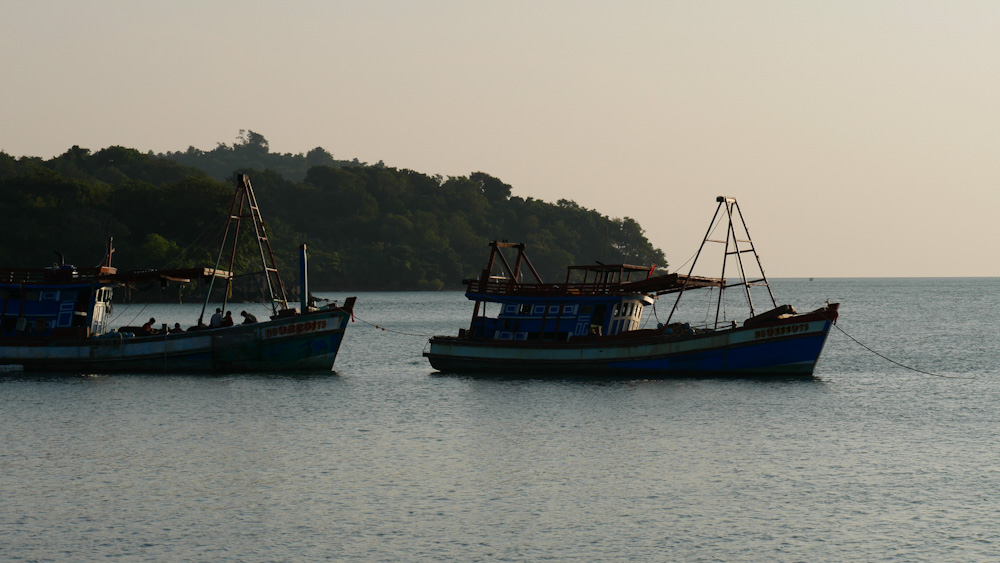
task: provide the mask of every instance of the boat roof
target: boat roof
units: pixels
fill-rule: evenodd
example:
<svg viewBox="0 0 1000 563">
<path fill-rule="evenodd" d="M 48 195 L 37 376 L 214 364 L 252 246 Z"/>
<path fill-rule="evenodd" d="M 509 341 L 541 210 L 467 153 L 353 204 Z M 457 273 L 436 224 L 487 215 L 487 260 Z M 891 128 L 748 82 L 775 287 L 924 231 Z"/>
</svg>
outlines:
<svg viewBox="0 0 1000 563">
<path fill-rule="evenodd" d="M 102 266 L 91 268 L 79 268 L 70 265 L 41 268 L 0 268 L 0 286 L 50 286 L 111 285 L 157 281 L 170 281 L 188 283 L 193 279 L 214 277 L 225 278 L 229 277 L 229 272 L 210 268 L 186 268 L 155 270 L 132 270 L 119 273 L 116 267 Z"/>
<path fill-rule="evenodd" d="M 726 282 L 721 278 L 710 278 L 673 273 L 653 276 L 657 266 L 642 266 L 630 264 L 608 264 L 600 263 L 568 266 L 566 280 L 561 283 L 544 283 L 525 254 L 525 244 L 502 241 L 490 241 L 491 252 L 487 265 L 478 279 L 467 280 L 467 297 L 471 299 L 486 300 L 515 296 L 522 297 L 550 297 L 575 298 L 599 296 L 661 295 L 701 287 L 724 287 Z M 517 250 L 513 266 L 499 250 L 505 248 Z M 529 273 L 534 282 L 525 282 L 525 272 Z M 494 273 L 495 268 L 499 270 L 499 274 Z"/>
<path fill-rule="evenodd" d="M 466 294 L 471 298 L 487 299 L 493 297 L 553 297 L 578 298 L 600 296 L 633 296 L 653 294 L 662 295 L 688 289 L 706 287 L 721 287 L 725 285 L 725 279 L 692 276 L 676 273 L 669 274 L 622 282 L 613 280 L 591 279 L 558 283 L 519 283 L 511 278 L 491 276 L 484 285 L 481 280 L 469 280 Z M 642 270 L 648 271 L 649 267 Z"/>
</svg>

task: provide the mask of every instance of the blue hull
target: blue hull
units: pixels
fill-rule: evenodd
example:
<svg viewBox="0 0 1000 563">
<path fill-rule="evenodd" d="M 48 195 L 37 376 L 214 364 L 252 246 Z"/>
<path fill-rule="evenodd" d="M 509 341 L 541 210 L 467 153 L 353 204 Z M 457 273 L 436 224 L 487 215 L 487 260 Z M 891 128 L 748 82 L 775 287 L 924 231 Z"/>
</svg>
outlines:
<svg viewBox="0 0 1000 563">
<path fill-rule="evenodd" d="M 678 338 L 665 336 L 637 339 L 609 339 L 605 342 L 559 343 L 476 341 L 445 337 L 435 337 L 426 356 L 434 368 L 442 372 L 468 374 L 484 373 L 512 375 L 662 377 L 689 376 L 754 377 L 779 376 L 811 377 L 831 327 L 830 321 L 808 322 L 809 328 L 792 334 L 770 337 L 754 337 L 760 330 L 738 329 Z"/>
<path fill-rule="evenodd" d="M 256 324 L 144 337 L 130 337 L 113 333 L 105 336 L 74 340 L 42 341 L 9 341 L 0 346 L 0 364 L 21 365 L 25 371 L 92 373 L 185 373 L 201 372 L 232 373 L 331 370 L 340 347 L 350 314 L 339 310 L 323 310 L 303 315 L 290 316 Z"/>
</svg>

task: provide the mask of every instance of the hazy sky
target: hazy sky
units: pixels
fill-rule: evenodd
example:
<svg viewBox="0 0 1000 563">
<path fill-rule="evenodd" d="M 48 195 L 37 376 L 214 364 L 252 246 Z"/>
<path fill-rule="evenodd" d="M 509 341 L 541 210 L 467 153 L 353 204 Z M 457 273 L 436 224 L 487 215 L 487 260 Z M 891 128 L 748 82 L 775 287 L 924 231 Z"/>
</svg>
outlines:
<svg viewBox="0 0 1000 563">
<path fill-rule="evenodd" d="M 272 151 L 299 153 L 321 145 L 336 156 L 448 176 L 484 171 L 512 184 L 515 195 L 553 202 L 565 198 L 615 217 L 633 216 L 676 267 L 696 250 L 720 195 L 737 196 L 769 276 L 1000 276 L 997 248 L 1000 237 L 1000 2 L 991 1 L 574 1 L 474 2 L 459 0 L 110 1 L 7 0 L 0 3 L 0 150 L 16 156 L 54 157 L 76 144 L 95 151 L 113 144 L 158 152 L 235 142 L 239 129 L 251 129 L 267 137 Z"/>
</svg>

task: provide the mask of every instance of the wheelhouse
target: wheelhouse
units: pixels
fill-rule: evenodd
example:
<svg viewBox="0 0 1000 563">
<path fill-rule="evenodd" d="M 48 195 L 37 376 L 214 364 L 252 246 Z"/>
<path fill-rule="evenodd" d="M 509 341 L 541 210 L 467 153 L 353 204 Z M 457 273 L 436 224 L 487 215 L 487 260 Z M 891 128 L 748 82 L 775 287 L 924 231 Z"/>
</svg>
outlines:
<svg viewBox="0 0 1000 563">
<path fill-rule="evenodd" d="M 78 337 L 104 334 L 108 329 L 113 283 L 106 279 L 115 274 L 115 268 L 106 267 L 79 269 L 68 264 L 39 269 L 0 269 L 0 339 Z"/>
<path fill-rule="evenodd" d="M 639 329 L 645 308 L 654 302 L 651 294 L 667 293 L 678 290 L 684 284 L 715 285 L 721 280 L 682 277 L 677 274 L 653 276 L 655 268 L 625 264 L 599 264 L 568 267 L 566 279 L 560 283 L 543 283 L 524 252 L 525 245 L 494 241 L 490 243 L 492 251 L 487 265 L 478 279 L 468 280 L 467 297 L 476 303 L 470 328 L 460 334 L 477 340 L 563 341 L 576 337 L 615 335 Z M 517 253 L 512 266 L 501 251 L 505 248 L 515 249 Z"/>
</svg>

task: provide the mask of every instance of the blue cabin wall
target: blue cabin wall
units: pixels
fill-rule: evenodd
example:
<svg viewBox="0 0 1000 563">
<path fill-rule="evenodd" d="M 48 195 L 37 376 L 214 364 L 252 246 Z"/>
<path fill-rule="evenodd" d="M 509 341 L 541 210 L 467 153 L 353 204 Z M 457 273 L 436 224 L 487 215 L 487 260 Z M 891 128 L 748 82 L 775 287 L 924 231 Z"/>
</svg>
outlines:
<svg viewBox="0 0 1000 563">
<path fill-rule="evenodd" d="M 506 340 L 562 340 L 594 333 L 606 334 L 616 334 L 639 328 L 646 297 L 637 296 L 632 298 L 612 297 L 576 297 L 569 300 L 547 300 L 539 298 L 526 298 L 490 301 L 490 306 L 500 310 L 495 317 L 477 317 L 470 328 L 474 338 Z"/>
<path fill-rule="evenodd" d="M 7 285 L 0 286 L 0 338 L 49 337 L 61 333 L 81 332 L 86 333 L 99 333 L 106 329 L 107 322 L 106 315 L 100 315 L 101 326 L 93 326 L 96 321 L 94 313 L 96 303 L 100 298 L 102 312 L 110 300 L 111 287 L 86 285 L 33 286 Z"/>
</svg>

